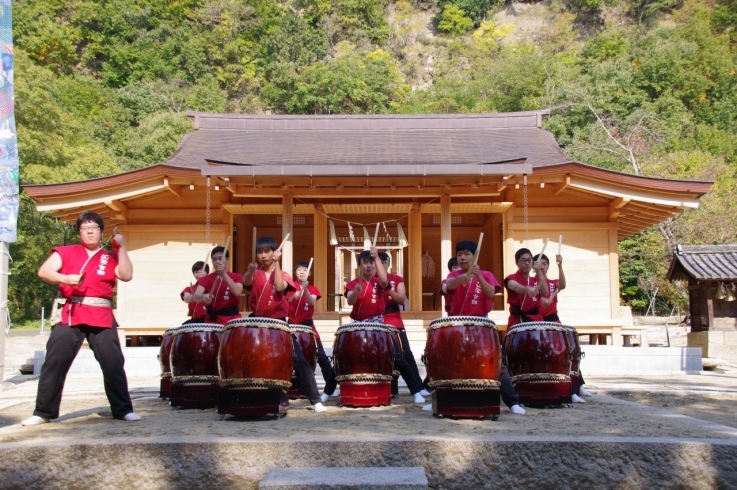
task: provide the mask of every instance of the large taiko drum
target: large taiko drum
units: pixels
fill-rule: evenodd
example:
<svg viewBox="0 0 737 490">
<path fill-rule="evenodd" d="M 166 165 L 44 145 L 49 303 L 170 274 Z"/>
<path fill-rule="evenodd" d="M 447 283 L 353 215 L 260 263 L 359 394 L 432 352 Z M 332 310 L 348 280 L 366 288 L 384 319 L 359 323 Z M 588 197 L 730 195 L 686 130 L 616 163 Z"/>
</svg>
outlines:
<svg viewBox="0 0 737 490">
<path fill-rule="evenodd" d="M 379 323 L 356 322 L 343 325 L 336 330 L 333 355 L 336 379 L 340 384 L 340 401 L 342 405 L 357 407 L 367 407 L 391 404 L 391 383 L 393 367 L 393 347 L 391 341 L 392 328 Z"/>
<path fill-rule="evenodd" d="M 397 350 L 401 353 L 403 353 L 403 347 L 401 341 L 400 333 L 398 328 L 394 326 L 390 325 L 386 325 L 390 330 L 390 336 L 393 348 L 395 353 Z M 391 390 L 391 394 L 392 398 L 398 397 L 399 392 L 399 388 L 398 381 L 400 373 L 396 368 L 392 370 Z"/>
<path fill-rule="evenodd" d="M 504 341 L 504 361 L 510 373 L 521 403 L 533 406 L 557 405 L 571 402 L 571 355 L 573 350 L 568 337 L 569 327 L 554 322 L 528 322 L 515 325 L 507 331 Z"/>
<path fill-rule="evenodd" d="M 217 324 L 191 323 L 172 330 L 172 336 L 170 356 L 170 363 L 172 376 L 171 399 L 172 406 L 178 406 L 184 408 L 211 408 L 218 404 L 218 368 L 217 361 L 223 327 Z"/>
<path fill-rule="evenodd" d="M 580 372 L 580 363 L 584 355 L 581 349 L 577 332 L 575 327 L 562 324 L 560 326 L 565 329 L 566 336 L 568 340 L 570 350 L 571 366 L 570 374 L 573 393 L 577 394 L 580 387 L 582 378 Z"/>
<path fill-rule="evenodd" d="M 178 327 L 166 329 L 163 336 L 158 357 L 161 369 L 160 392 L 160 398 L 169 399 L 171 395 L 171 386 L 172 382 L 171 378 L 170 355 L 173 339 L 173 331 Z"/>
<path fill-rule="evenodd" d="M 432 321 L 428 327 L 425 351 L 425 360 L 430 388 L 434 388 L 433 397 L 433 411 L 435 415 L 482 418 L 488 416 L 496 417 L 499 413 L 499 378 L 501 367 L 501 352 L 497 327 L 493 321 L 485 317 L 451 316 Z"/>
<path fill-rule="evenodd" d="M 281 415 L 287 412 L 289 400 L 286 393 L 291 385 L 294 352 L 291 330 L 286 322 L 276 319 L 251 317 L 232 320 L 225 325 L 218 358 L 220 389 L 218 413 L 239 416 L 252 416 Z"/>
<path fill-rule="evenodd" d="M 293 335 L 301 349 L 304 357 L 314 372 L 317 364 L 317 345 L 314 332 L 312 327 L 299 324 L 290 324 L 289 327 Z M 294 371 L 291 376 L 291 387 L 288 391 L 289 399 L 295 399 L 304 395 L 300 387 Z"/>
</svg>

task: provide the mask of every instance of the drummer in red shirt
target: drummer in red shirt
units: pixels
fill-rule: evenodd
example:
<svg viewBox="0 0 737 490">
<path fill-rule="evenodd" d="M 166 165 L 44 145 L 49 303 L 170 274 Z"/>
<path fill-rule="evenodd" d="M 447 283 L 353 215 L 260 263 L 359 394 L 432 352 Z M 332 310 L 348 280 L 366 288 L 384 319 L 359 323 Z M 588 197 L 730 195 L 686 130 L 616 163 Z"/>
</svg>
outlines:
<svg viewBox="0 0 737 490">
<path fill-rule="evenodd" d="M 384 316 L 386 309 L 385 297 L 391 290 L 386 270 L 381 260 L 376 260 L 380 254 L 375 246 L 362 252 L 357 259 L 362 275 L 346 284 L 346 302 L 353 307 L 350 316 L 354 321 L 361 322 L 387 323 Z M 394 345 L 395 355 L 395 366 L 404 379 L 413 398 L 415 403 L 424 403 L 425 400 L 420 393 L 422 389 L 421 382 L 414 374 L 409 364 L 403 355 L 398 345 Z"/>
<path fill-rule="evenodd" d="M 316 301 L 321 298 L 321 291 L 315 286 L 308 283 L 309 262 L 298 262 L 295 267 L 295 274 L 297 291 L 289 297 L 289 323 L 308 326 L 312 328 L 317 346 L 317 362 L 320 367 L 325 383 L 324 394 L 320 396 L 323 403 L 327 402 L 330 396 L 338 396 L 340 391 L 336 389 L 337 384 L 331 363 L 325 351 L 313 319 Z"/>
<path fill-rule="evenodd" d="M 242 318 L 239 311 L 240 295 L 243 290 L 243 275 L 228 271 L 229 252 L 222 246 L 215 246 L 211 253 L 211 259 L 214 271 L 198 280 L 194 296 L 195 301 L 205 303 L 207 311 L 206 323 L 213 323 L 224 325 L 230 320 Z"/>
<path fill-rule="evenodd" d="M 110 240 L 115 251 L 104 250 L 101 244 L 105 221 L 98 213 L 84 212 L 77 218 L 76 227 L 81 243 L 53 248 L 49 257 L 39 268 L 38 276 L 47 283 L 59 285 L 60 316 L 52 315 L 52 328 L 46 347 L 46 358 L 41 370 L 34 414 L 21 423 L 25 426 L 44 424 L 59 417 L 59 410 L 66 376 L 85 338 L 98 361 L 104 376 L 106 395 L 110 403 L 113 418 L 129 421 L 137 421 L 142 418 L 134 412 L 128 388 L 123 356 L 112 306 L 114 290 L 118 280 L 128 282 L 133 278 L 133 267 L 128 255 L 124 237 L 116 233 Z"/>
<path fill-rule="evenodd" d="M 473 265 L 474 255 L 478 246 L 474 241 L 464 240 L 456 243 L 456 254 L 459 270 L 449 274 L 444 287 L 451 304 L 450 316 L 475 316 L 488 318 L 488 314 L 493 308 L 493 298 L 502 289 L 491 272 L 481 270 L 478 265 Z M 513 414 L 525 414 L 525 410 L 519 405 L 519 398 L 514 388 L 506 367 L 502 364 L 499 379 L 501 386 L 501 395 L 504 402 Z M 468 273 L 469 269 L 471 271 L 470 279 Z M 431 406 L 427 409 L 432 410 Z"/>
<path fill-rule="evenodd" d="M 532 255 L 529 249 L 523 248 L 514 253 L 518 271 L 506 277 L 504 282 L 508 292 L 509 316 L 507 330 L 518 323 L 543 321 L 538 302 L 538 297 L 548 296 L 548 287 L 545 275 L 541 270 L 539 261 L 533 262 Z M 529 274 L 534 268 L 535 276 Z"/>
<path fill-rule="evenodd" d="M 202 302 L 198 302 L 194 300 L 194 293 L 196 289 L 194 286 L 190 285 L 183 290 L 180 294 L 182 301 L 188 304 L 188 314 L 189 320 L 185 321 L 184 324 L 197 323 L 204 323 L 206 319 L 207 313 L 206 305 Z M 196 280 L 199 280 L 209 274 L 209 265 L 202 261 L 198 261 L 193 264 L 192 269 L 192 273 Z"/>
<path fill-rule="evenodd" d="M 243 284 L 247 290 L 251 291 L 250 299 L 251 317 L 269 318 L 288 321 L 289 311 L 288 295 L 298 290 L 287 272 L 281 270 L 280 263 L 281 253 L 273 237 L 259 237 L 256 243 L 256 251 L 260 266 L 254 263 L 250 263 L 247 271 L 243 278 Z M 316 412 L 323 412 L 327 409 L 322 404 L 312 368 L 303 355 L 301 348 L 295 337 L 291 335 L 294 351 L 294 370 L 302 391 L 307 397 Z"/>
<path fill-rule="evenodd" d="M 549 295 L 541 298 L 539 308 L 544 321 L 557 323 L 561 323 L 558 315 L 557 304 L 557 296 L 559 292 L 566 288 L 566 280 L 562 265 L 563 259 L 561 255 L 556 255 L 556 263 L 558 267 L 558 280 L 548 279 L 547 275 L 549 268 L 549 260 L 547 256 L 543 254 L 542 256 L 537 255 L 532 259 L 535 261 L 540 261 L 541 271 L 546 277 L 549 291 Z M 583 388 L 584 381 L 579 369 L 579 374 L 578 393 L 572 393 L 572 401 L 575 403 L 586 403 L 580 396 L 589 395 L 588 391 Z M 574 390 L 576 385 L 572 383 Z"/>
</svg>

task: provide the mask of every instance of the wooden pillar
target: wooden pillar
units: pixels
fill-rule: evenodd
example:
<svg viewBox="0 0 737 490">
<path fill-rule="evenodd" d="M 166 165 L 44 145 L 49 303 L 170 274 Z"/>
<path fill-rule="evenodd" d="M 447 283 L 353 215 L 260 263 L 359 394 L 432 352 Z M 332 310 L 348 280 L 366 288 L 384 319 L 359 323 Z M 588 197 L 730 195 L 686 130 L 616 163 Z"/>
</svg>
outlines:
<svg viewBox="0 0 737 490">
<path fill-rule="evenodd" d="M 441 262 L 440 267 L 441 273 L 441 277 L 447 276 L 447 265 L 452 256 L 452 238 L 451 215 L 451 196 L 448 194 L 442 194 L 441 199 L 440 226 L 441 250 Z M 441 311 L 443 316 L 446 316 L 445 301 L 445 296 L 441 296 Z"/>
<path fill-rule="evenodd" d="M 291 234 L 289 240 L 285 242 L 282 248 L 282 255 L 281 264 L 282 270 L 287 271 L 291 275 L 293 272 L 293 195 L 283 195 L 282 218 L 282 240 L 287 234 Z"/>
<path fill-rule="evenodd" d="M 328 221 L 325 215 L 315 212 L 314 217 L 313 250 L 313 260 L 312 273 L 314 284 L 323 294 L 324 300 L 316 302 L 315 307 L 315 312 L 320 313 L 326 311 L 328 287 Z"/>
<path fill-rule="evenodd" d="M 422 214 L 418 204 L 413 204 L 412 209 L 408 217 L 408 264 L 409 290 L 410 311 L 417 312 L 422 311 Z"/>
</svg>

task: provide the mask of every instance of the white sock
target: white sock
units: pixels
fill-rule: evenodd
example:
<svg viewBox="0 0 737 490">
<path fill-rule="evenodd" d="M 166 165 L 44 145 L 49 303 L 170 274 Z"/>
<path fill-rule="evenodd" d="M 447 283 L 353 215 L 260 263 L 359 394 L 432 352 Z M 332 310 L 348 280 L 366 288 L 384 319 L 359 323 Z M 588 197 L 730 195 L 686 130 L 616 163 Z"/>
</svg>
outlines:
<svg viewBox="0 0 737 490">
<path fill-rule="evenodd" d="M 413 395 L 414 397 L 414 403 L 425 403 L 426 400 L 424 399 L 422 395 L 418 392 Z"/>
<path fill-rule="evenodd" d="M 338 397 L 340 394 L 340 389 L 338 388 L 336 388 L 332 395 L 329 396 L 334 397 Z"/>
<path fill-rule="evenodd" d="M 31 417 L 22 421 L 22 425 L 25 426 L 29 426 L 38 425 L 51 422 L 50 421 L 50 419 L 40 417 L 35 415 Z"/>
<path fill-rule="evenodd" d="M 424 411 L 433 411 L 432 404 L 427 404 L 422 407 L 423 412 Z"/>
<path fill-rule="evenodd" d="M 579 395 L 582 396 L 591 396 L 593 393 L 585 389 L 583 385 L 579 387 Z"/>
<path fill-rule="evenodd" d="M 418 393 L 423 396 L 431 396 L 431 393 L 427 390 L 423 389 Z"/>
<path fill-rule="evenodd" d="M 322 403 L 326 403 L 328 401 L 329 397 L 329 395 L 324 393 L 321 396 L 321 401 Z"/>
<path fill-rule="evenodd" d="M 575 403 L 587 403 L 582 398 L 575 394 L 573 394 L 572 397 L 572 402 Z"/>
<path fill-rule="evenodd" d="M 510 407 L 510 411 L 514 414 L 524 414 L 527 412 L 519 405 L 512 405 L 514 406 Z"/>
<path fill-rule="evenodd" d="M 313 406 L 314 410 L 317 413 L 324 412 L 328 409 L 321 403 L 319 402 Z"/>
<path fill-rule="evenodd" d="M 134 412 L 130 412 L 124 416 L 123 420 L 128 421 L 140 421 L 141 419 L 141 417 L 137 414 Z"/>
</svg>

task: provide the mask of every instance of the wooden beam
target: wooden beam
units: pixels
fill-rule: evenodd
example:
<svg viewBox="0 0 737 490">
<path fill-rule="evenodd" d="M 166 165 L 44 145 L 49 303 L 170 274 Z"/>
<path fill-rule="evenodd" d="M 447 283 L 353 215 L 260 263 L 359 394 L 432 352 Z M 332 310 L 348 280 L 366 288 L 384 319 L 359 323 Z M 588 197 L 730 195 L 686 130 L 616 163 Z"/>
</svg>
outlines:
<svg viewBox="0 0 737 490">
<path fill-rule="evenodd" d="M 422 311 L 422 215 L 419 204 L 413 207 L 413 211 L 408 215 L 408 263 L 409 293 L 410 311 L 417 312 Z"/>
<path fill-rule="evenodd" d="M 621 209 L 629 203 L 631 199 L 627 198 L 618 197 L 611 202 L 609 206 L 609 220 L 612 221 L 616 220 L 621 214 Z"/>
<path fill-rule="evenodd" d="M 164 188 L 173 194 L 178 197 L 181 197 L 181 186 L 177 185 L 170 185 L 169 179 L 167 175 L 164 178 Z"/>
<path fill-rule="evenodd" d="M 127 206 L 119 200 L 115 200 L 111 201 L 105 201 L 105 205 L 112 210 L 116 212 L 114 214 L 117 220 L 126 221 L 126 216 Z"/>
<path fill-rule="evenodd" d="M 497 192 L 500 193 L 506 189 L 509 185 L 510 176 L 503 176 L 501 184 L 497 184 Z"/>
<path fill-rule="evenodd" d="M 554 193 L 555 194 L 552 195 L 557 196 L 564 191 L 570 186 L 571 179 L 570 178 L 570 174 L 567 174 L 563 183 Z"/>
<path fill-rule="evenodd" d="M 611 222 L 554 222 L 550 223 L 529 223 L 528 226 L 529 230 L 554 230 L 567 229 L 571 230 L 610 229 L 617 229 L 617 223 Z M 524 231 L 524 223 L 508 223 L 507 227 L 509 230 L 520 231 Z"/>
<path fill-rule="evenodd" d="M 313 247 L 313 258 L 314 256 L 313 269 L 314 285 L 322 292 L 324 299 L 315 303 L 315 312 L 320 313 L 325 312 L 327 304 L 329 288 L 328 281 L 328 224 L 327 217 L 320 213 L 315 213 L 314 218 Z"/>
<path fill-rule="evenodd" d="M 143 196 L 144 195 L 164 190 L 163 181 L 157 180 L 155 181 L 135 182 L 128 186 L 111 191 L 108 189 L 101 189 L 88 193 L 65 196 L 58 198 L 48 199 L 38 203 L 36 207 L 38 211 L 52 211 L 83 207 L 86 209 L 92 206 L 101 205 L 106 201 L 120 200 Z"/>
</svg>

